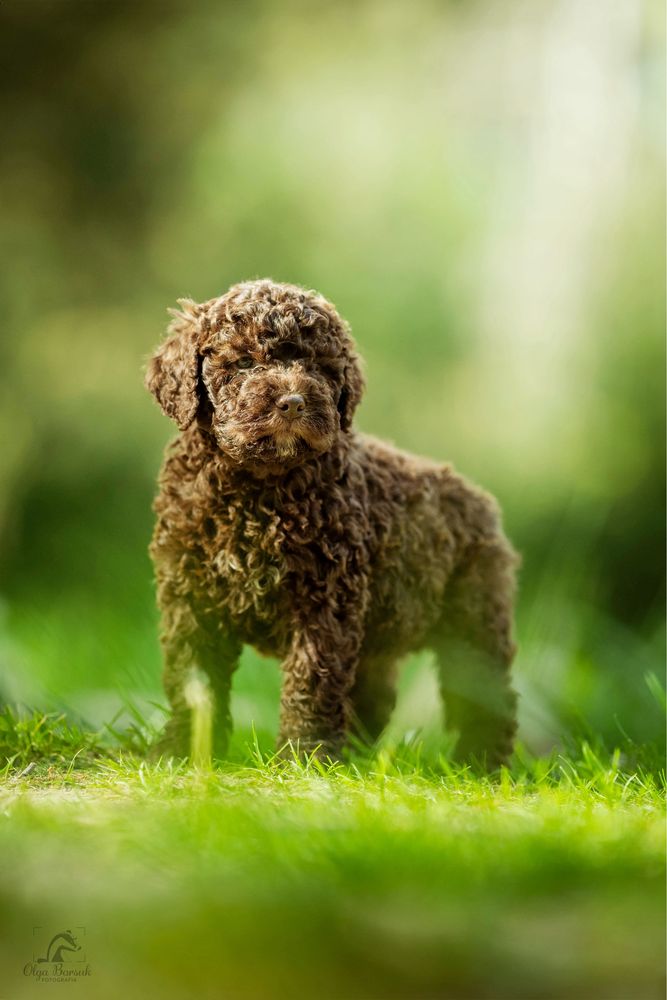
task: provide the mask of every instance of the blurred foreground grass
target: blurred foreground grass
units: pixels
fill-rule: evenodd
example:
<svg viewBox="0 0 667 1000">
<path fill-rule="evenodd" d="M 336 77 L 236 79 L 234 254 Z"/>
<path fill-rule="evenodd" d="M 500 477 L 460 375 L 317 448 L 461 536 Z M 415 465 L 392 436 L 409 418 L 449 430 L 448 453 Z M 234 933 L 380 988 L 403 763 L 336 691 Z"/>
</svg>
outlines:
<svg viewBox="0 0 667 1000">
<path fill-rule="evenodd" d="M 95 998 L 119 997 L 380 998 L 405 997 L 648 1000 L 664 995 L 664 801 L 654 778 L 640 770 L 628 774 L 618 754 L 607 758 L 584 744 L 576 753 L 537 760 L 522 753 L 496 783 L 450 769 L 445 760 L 405 746 L 333 767 L 274 761 L 248 745 L 236 761 L 207 771 L 145 762 L 57 720 L 4 712 L 0 739 L 2 754 L 10 757 L 1 792 L 0 852 L 4 866 L 0 970 L 7 997 L 41 996 L 45 986 L 22 972 L 32 956 L 33 927 L 43 927 L 49 938 L 62 928 L 85 928 L 84 944 L 92 975 L 77 990 Z"/>
</svg>

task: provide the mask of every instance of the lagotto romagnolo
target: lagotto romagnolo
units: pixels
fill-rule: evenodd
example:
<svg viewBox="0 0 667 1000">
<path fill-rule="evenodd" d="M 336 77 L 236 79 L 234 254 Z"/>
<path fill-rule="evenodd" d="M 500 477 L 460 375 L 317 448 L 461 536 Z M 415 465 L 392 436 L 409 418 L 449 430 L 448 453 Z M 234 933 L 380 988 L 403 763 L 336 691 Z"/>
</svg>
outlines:
<svg viewBox="0 0 667 1000">
<path fill-rule="evenodd" d="M 448 726 L 459 733 L 456 756 L 491 769 L 506 761 L 513 747 L 516 701 L 509 675 L 513 655 L 512 610 L 516 558 L 503 533 L 496 501 L 446 466 L 407 453 L 353 429 L 353 415 L 365 387 L 360 362 L 349 328 L 331 303 L 317 293 L 266 279 L 235 284 L 226 294 L 202 303 L 181 299 L 165 340 L 147 365 L 146 385 L 181 432 L 167 449 L 155 505 L 157 521 L 151 547 L 161 614 L 165 688 L 173 711 L 157 750 L 186 757 L 190 744 L 190 713 L 184 689 L 194 667 L 207 675 L 214 700 L 214 752 L 223 756 L 230 727 L 229 690 L 243 643 L 281 660 L 283 676 L 278 744 L 335 758 L 351 732 L 368 740 L 377 739 L 394 708 L 397 664 L 410 650 L 434 649 Z"/>
</svg>

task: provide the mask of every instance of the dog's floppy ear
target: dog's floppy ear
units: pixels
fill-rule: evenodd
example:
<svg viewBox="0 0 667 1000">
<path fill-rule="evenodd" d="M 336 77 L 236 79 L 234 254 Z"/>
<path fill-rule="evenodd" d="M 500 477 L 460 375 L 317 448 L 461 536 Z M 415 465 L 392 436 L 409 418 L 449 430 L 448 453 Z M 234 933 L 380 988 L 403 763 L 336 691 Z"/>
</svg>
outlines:
<svg viewBox="0 0 667 1000">
<path fill-rule="evenodd" d="M 346 432 L 351 426 L 354 412 L 361 398 L 365 384 L 359 357 L 355 354 L 351 354 L 342 374 L 344 379 L 337 405 L 340 416 L 341 429 Z"/>
<path fill-rule="evenodd" d="M 164 413 L 175 421 L 180 430 L 185 430 L 192 422 L 197 412 L 199 402 L 198 385 L 199 306 L 191 299 L 178 299 L 179 310 L 169 310 L 173 319 L 167 330 L 167 339 L 162 343 L 148 363 L 145 380 L 145 385 L 158 401 Z"/>
</svg>

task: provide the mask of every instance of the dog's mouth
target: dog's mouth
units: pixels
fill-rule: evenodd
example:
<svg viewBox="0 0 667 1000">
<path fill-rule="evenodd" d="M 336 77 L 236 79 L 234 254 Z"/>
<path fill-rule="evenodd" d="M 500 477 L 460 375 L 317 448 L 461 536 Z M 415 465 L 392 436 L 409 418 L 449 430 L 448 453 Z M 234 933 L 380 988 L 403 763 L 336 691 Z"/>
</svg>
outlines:
<svg viewBox="0 0 667 1000">
<path fill-rule="evenodd" d="M 261 438 L 252 449 L 253 457 L 258 457 L 268 461 L 278 460 L 279 462 L 290 461 L 300 457 L 311 451 L 307 442 L 300 436 L 293 434 L 284 434 L 282 435 L 268 435 Z"/>
<path fill-rule="evenodd" d="M 218 430 L 217 436 L 221 449 L 236 461 L 244 465 L 263 465 L 291 467 L 311 456 L 324 453 L 332 446 L 333 436 L 328 428 L 316 426 L 310 419 L 298 418 L 290 421 L 270 421 L 269 426 L 259 427 L 255 421 L 250 427 L 237 424 Z"/>
<path fill-rule="evenodd" d="M 282 422 L 279 426 L 260 436 L 258 442 L 264 448 L 269 450 L 274 449 L 277 454 L 289 457 L 300 453 L 311 452 L 321 452 L 328 449 L 332 445 L 331 434 L 326 427 L 317 425 L 308 419 L 297 419 L 290 422 Z"/>
</svg>

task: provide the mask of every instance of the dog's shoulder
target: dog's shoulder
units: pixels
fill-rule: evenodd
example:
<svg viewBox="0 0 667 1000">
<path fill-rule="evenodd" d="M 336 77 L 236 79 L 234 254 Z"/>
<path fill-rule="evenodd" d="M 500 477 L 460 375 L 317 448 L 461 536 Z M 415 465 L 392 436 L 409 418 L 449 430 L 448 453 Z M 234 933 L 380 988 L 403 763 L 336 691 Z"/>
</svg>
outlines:
<svg viewBox="0 0 667 1000">
<path fill-rule="evenodd" d="M 401 449 L 391 442 L 366 433 L 355 432 L 354 441 L 357 452 L 371 461 L 381 465 L 393 466 L 407 472 L 418 474 L 443 470 L 450 467 L 443 464 Z"/>
<path fill-rule="evenodd" d="M 451 465 L 433 460 L 401 449 L 392 443 L 365 433 L 356 433 L 352 454 L 365 470 L 367 479 L 372 480 L 378 479 L 386 483 L 392 482 L 403 487 L 421 490 L 431 487 L 437 488 L 438 484 L 446 482 L 456 475 Z"/>
</svg>

